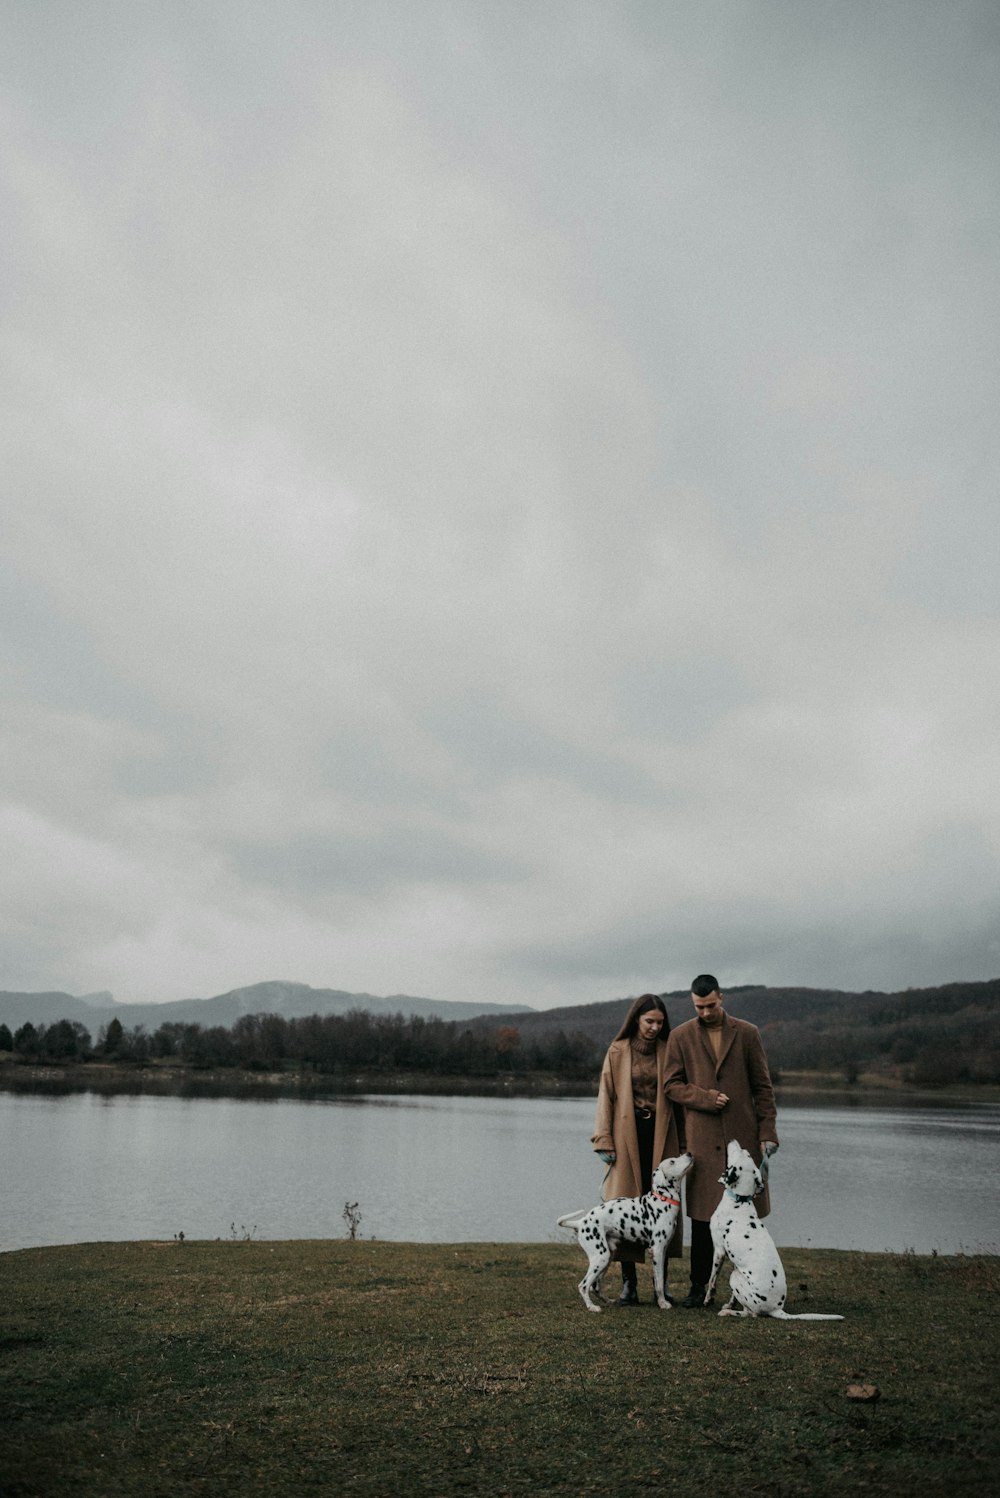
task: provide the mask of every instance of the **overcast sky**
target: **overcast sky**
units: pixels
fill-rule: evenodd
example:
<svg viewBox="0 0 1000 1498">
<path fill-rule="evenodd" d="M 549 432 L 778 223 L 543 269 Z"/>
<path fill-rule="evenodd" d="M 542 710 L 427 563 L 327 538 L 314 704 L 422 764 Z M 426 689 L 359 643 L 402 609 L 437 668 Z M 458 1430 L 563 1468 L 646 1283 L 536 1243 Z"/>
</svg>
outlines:
<svg viewBox="0 0 1000 1498">
<path fill-rule="evenodd" d="M 280 0 L 8 0 L 1 10 L 3 413 L 2 989 L 112 990 L 121 1002 L 202 996 L 272 977 L 346 989 L 552 1006 L 683 986 L 705 968 L 734 983 L 893 989 L 1000 975 L 1000 551 L 997 507 L 1000 9 L 978 0 Z"/>
</svg>

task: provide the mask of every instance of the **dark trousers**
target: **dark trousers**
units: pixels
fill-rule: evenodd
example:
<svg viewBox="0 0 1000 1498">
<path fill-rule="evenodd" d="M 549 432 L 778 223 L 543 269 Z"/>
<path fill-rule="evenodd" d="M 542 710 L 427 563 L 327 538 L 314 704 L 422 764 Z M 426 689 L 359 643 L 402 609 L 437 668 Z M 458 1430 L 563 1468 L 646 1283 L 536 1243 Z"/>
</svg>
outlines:
<svg viewBox="0 0 1000 1498">
<path fill-rule="evenodd" d="M 655 1114 L 645 1119 L 637 1110 L 635 1117 L 641 1176 L 641 1195 L 647 1194 L 651 1189 L 653 1165 L 653 1154 L 655 1127 Z"/>
<path fill-rule="evenodd" d="M 692 1283 L 705 1286 L 710 1278 L 714 1255 L 714 1250 L 709 1221 L 696 1220 L 692 1218 L 690 1222 L 691 1235 L 690 1250 L 690 1275 Z"/>
</svg>

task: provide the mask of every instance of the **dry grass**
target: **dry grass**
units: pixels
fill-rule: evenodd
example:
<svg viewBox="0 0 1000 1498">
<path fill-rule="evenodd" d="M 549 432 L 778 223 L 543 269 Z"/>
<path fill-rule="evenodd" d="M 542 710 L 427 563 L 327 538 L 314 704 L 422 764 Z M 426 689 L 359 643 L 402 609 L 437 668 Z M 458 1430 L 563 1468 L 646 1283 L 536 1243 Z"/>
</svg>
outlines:
<svg viewBox="0 0 1000 1498">
<path fill-rule="evenodd" d="M 844 1323 L 736 1322 L 705 1311 L 660 1313 L 649 1302 L 647 1273 L 640 1307 L 588 1316 L 575 1289 L 585 1263 L 575 1245 L 409 1245 L 361 1242 L 231 1242 L 87 1245 L 4 1255 L 0 1373 L 7 1432 L 0 1447 L 0 1487 L 6 1498 L 110 1498 L 114 1495 L 406 1494 L 420 1498 L 659 1491 L 786 1495 L 950 1493 L 963 1482 L 994 1492 L 998 1451 L 993 1370 L 997 1352 L 998 1259 L 867 1255 L 815 1250 L 785 1251 L 792 1309 L 841 1311 Z M 874 1383 L 880 1400 L 861 1406 L 845 1397 L 849 1383 Z"/>
</svg>

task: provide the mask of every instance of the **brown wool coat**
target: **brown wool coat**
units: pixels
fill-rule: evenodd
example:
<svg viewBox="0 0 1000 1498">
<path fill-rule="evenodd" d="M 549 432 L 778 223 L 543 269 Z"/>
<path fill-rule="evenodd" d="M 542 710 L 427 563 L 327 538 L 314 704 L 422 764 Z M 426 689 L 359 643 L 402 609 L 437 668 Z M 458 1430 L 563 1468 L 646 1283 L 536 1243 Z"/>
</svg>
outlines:
<svg viewBox="0 0 1000 1498">
<path fill-rule="evenodd" d="M 642 1194 L 642 1187 L 631 1079 L 631 1047 L 628 1039 L 612 1041 L 602 1067 L 592 1144 L 595 1151 L 615 1152 L 616 1158 L 604 1182 L 603 1199 Z M 660 1039 L 655 1048 L 657 1071 L 657 1106 L 654 1129 L 653 1169 L 664 1159 L 682 1152 L 682 1113 L 668 1101 L 663 1088 L 668 1044 Z M 680 1256 L 682 1249 L 682 1222 L 680 1218 L 667 1252 L 672 1257 Z"/>
<path fill-rule="evenodd" d="M 726 1145 L 734 1138 L 760 1162 L 760 1139 L 778 1141 L 774 1094 L 762 1041 L 756 1026 L 725 1014 L 719 1061 L 715 1058 L 710 1039 L 699 1019 L 693 1019 L 672 1030 L 667 1040 L 664 1082 L 667 1098 L 684 1108 L 687 1147 L 696 1161 L 685 1181 L 687 1214 L 697 1220 L 708 1221 L 722 1197 L 723 1189 L 719 1179 L 726 1165 Z M 754 1200 L 760 1218 L 771 1211 L 767 1188 Z M 721 1113 L 711 1101 L 719 1090 L 731 1099 Z"/>
</svg>

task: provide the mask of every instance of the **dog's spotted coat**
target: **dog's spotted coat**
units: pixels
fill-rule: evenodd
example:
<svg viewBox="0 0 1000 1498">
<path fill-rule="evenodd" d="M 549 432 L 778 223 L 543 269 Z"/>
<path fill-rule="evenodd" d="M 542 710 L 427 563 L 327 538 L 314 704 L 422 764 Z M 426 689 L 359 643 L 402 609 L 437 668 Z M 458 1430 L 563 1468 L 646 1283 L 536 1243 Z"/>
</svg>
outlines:
<svg viewBox="0 0 1000 1498">
<path fill-rule="evenodd" d="M 692 1156 L 685 1154 L 662 1161 L 653 1173 L 651 1191 L 643 1196 L 615 1198 L 585 1212 L 568 1214 L 558 1219 L 558 1225 L 573 1230 L 589 1261 L 588 1268 L 579 1285 L 580 1293 L 588 1310 L 600 1312 L 601 1308 L 591 1297 L 594 1293 L 601 1301 L 603 1277 L 619 1242 L 637 1243 L 651 1250 L 655 1296 L 660 1309 L 671 1309 L 672 1302 L 666 1293 L 666 1251 L 676 1227 L 680 1209 L 680 1183 L 693 1164 Z"/>
<path fill-rule="evenodd" d="M 759 1220 L 753 1199 L 763 1188 L 763 1178 L 751 1155 L 735 1141 L 730 1141 L 727 1148 L 727 1168 L 720 1180 L 726 1190 L 710 1221 L 714 1252 L 712 1272 L 706 1291 L 705 1305 L 711 1301 L 718 1275 L 727 1256 L 734 1265 L 730 1280 L 730 1300 L 718 1313 L 723 1316 L 768 1317 L 779 1319 L 840 1320 L 842 1316 L 811 1314 L 790 1315 L 784 1309 L 787 1292 L 784 1270 L 770 1233 Z"/>
</svg>

